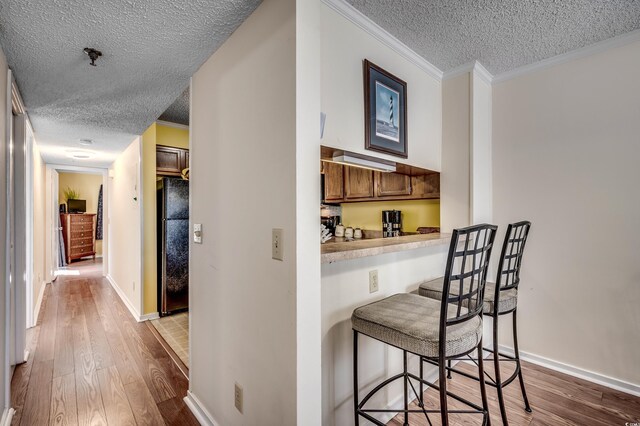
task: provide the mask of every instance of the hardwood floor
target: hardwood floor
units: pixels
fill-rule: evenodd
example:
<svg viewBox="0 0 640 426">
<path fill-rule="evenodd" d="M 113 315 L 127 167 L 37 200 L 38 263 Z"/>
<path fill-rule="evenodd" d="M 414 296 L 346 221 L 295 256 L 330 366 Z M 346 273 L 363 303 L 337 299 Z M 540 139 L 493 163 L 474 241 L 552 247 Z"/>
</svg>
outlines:
<svg viewBox="0 0 640 426">
<path fill-rule="evenodd" d="M 509 424 L 513 426 L 537 426 L 541 425 L 558 426 L 578 425 L 585 426 L 625 425 L 640 421 L 640 398 L 529 363 L 523 361 L 523 371 L 527 393 L 533 413 L 525 413 L 520 388 L 517 380 L 505 388 L 505 402 Z M 479 386 L 478 382 L 453 373 L 453 378 L 447 381 L 448 389 L 465 398 L 481 405 Z M 496 389 L 487 385 L 491 425 L 502 425 Z M 481 425 L 481 415 L 462 415 L 450 414 L 449 418 L 452 425 Z M 439 392 L 431 388 L 425 394 L 425 404 L 431 409 L 439 409 Z M 423 414 L 415 415 L 409 417 L 410 425 L 420 426 L 429 425 Z M 474 366 L 460 362 L 456 367 L 471 374 L 477 374 Z M 449 397 L 449 409 L 463 409 L 466 407 Z M 433 426 L 441 424 L 439 414 L 429 414 Z M 403 425 L 402 416 L 396 416 L 388 425 Z M 484 368 L 493 377 L 493 363 L 486 362 Z M 514 370 L 504 367 L 509 374 Z M 417 408 L 413 403 L 411 409 Z"/>
<path fill-rule="evenodd" d="M 57 280 L 46 288 L 37 326 L 27 331 L 29 358 L 27 362 L 16 367 L 11 384 L 12 406 L 16 411 L 11 425 L 199 425 L 182 400 L 188 388 L 188 381 L 176 366 L 146 324 L 136 322 L 108 282 L 100 276 L 101 268 L 90 265 L 82 269 L 80 276 L 59 276 Z"/>
</svg>

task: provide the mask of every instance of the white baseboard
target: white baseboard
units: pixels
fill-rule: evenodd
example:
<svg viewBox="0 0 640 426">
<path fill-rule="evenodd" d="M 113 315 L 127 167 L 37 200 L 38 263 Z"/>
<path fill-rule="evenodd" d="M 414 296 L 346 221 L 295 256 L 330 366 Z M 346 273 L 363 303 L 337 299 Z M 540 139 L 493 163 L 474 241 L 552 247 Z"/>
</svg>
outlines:
<svg viewBox="0 0 640 426">
<path fill-rule="evenodd" d="M 138 322 L 142 322 L 159 318 L 159 313 L 157 312 L 141 315 L 129 300 L 124 293 L 120 288 L 112 277 L 107 273 L 106 278 L 110 283 L 112 287 L 116 292 L 119 296 L 134 318 Z"/>
<path fill-rule="evenodd" d="M 49 283 L 45 282 L 44 281 L 42 285 L 39 292 L 34 310 L 34 314 L 33 319 L 34 317 L 34 323 L 32 326 L 36 324 L 39 314 L 41 307 L 46 286 Z"/>
<path fill-rule="evenodd" d="M 16 411 L 12 408 L 8 408 L 3 411 L 1 419 L 0 417 L 0 426 L 10 426 L 12 421 L 12 419 Z"/>
<path fill-rule="evenodd" d="M 207 410 L 196 396 L 189 390 L 188 390 L 186 395 L 183 399 L 185 403 L 201 425 L 210 426 L 220 425 Z"/>
<path fill-rule="evenodd" d="M 135 319 L 139 322 L 141 321 L 141 316 L 135 307 L 131 303 L 127 297 L 117 284 L 113 278 L 107 273 L 106 277 L 109 282 L 118 295 L 130 312 Z"/>
<path fill-rule="evenodd" d="M 640 396 L 640 385 L 631 383 L 570 365 L 541 356 L 521 351 L 520 356 L 521 359 L 546 368 L 563 373 L 591 382 L 636 396 Z M 501 345 L 499 347 L 502 352 L 513 355 L 513 348 Z"/>
</svg>

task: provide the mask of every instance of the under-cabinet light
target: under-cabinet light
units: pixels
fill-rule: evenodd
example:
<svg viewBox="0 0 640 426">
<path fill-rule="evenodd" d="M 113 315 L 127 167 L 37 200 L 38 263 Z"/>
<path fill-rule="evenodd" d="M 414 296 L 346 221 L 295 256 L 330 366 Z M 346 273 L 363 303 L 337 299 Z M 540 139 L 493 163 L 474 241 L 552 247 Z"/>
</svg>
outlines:
<svg viewBox="0 0 640 426">
<path fill-rule="evenodd" d="M 333 162 L 361 168 L 369 169 L 377 171 L 386 172 L 395 172 L 396 168 L 395 164 L 388 164 L 370 159 L 361 158 L 353 156 L 346 154 L 335 156 L 333 158 Z"/>
</svg>

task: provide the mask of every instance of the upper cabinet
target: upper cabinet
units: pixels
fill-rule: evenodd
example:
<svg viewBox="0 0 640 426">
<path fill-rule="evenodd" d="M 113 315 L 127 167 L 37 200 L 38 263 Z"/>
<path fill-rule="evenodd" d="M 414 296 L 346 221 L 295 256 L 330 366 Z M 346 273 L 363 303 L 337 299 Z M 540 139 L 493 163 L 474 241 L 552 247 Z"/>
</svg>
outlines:
<svg viewBox="0 0 640 426">
<path fill-rule="evenodd" d="M 374 190 L 373 171 L 366 169 L 356 167 L 344 166 L 344 195 L 345 200 L 352 200 L 365 199 L 374 197 Z"/>
<path fill-rule="evenodd" d="M 158 145 L 156 148 L 156 174 L 162 176 L 181 176 L 182 170 L 189 167 L 189 150 L 178 148 Z"/>
<path fill-rule="evenodd" d="M 376 197 L 403 196 L 410 196 L 412 192 L 411 177 L 406 175 L 395 173 L 386 173 L 376 172 Z"/>
<path fill-rule="evenodd" d="M 343 169 L 343 165 L 329 162 L 322 162 L 324 178 L 324 190 L 323 199 L 327 202 L 340 201 L 344 199 Z"/>
<path fill-rule="evenodd" d="M 400 173 L 385 173 L 362 168 L 349 166 L 324 161 L 323 165 L 324 177 L 324 202 L 331 203 L 366 201 L 433 199 L 440 199 L 440 175 L 437 171 L 412 176 Z"/>
</svg>

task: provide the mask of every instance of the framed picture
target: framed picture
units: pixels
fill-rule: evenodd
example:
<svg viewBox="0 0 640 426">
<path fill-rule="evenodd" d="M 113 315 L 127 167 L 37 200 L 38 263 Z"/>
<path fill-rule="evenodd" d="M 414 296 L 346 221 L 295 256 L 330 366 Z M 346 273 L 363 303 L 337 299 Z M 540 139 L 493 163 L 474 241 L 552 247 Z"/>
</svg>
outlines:
<svg viewBox="0 0 640 426">
<path fill-rule="evenodd" d="M 407 135 L 407 86 L 405 82 L 365 59 L 364 64 L 365 131 L 365 149 L 381 152 L 404 158 L 408 158 Z"/>
</svg>

